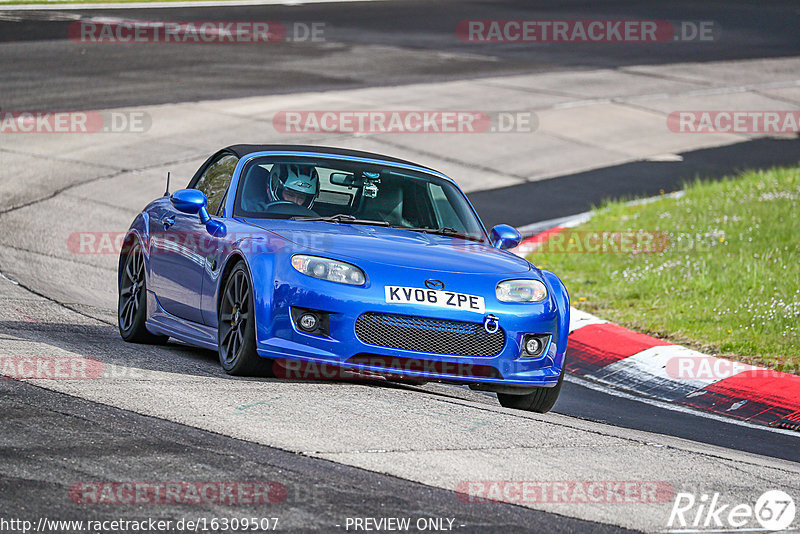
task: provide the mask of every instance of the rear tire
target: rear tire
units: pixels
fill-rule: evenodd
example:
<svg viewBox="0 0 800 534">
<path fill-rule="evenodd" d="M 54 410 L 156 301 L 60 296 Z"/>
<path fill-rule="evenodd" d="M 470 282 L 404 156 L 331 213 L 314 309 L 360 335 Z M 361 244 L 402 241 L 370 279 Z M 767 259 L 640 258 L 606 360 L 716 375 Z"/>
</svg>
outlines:
<svg viewBox="0 0 800 534">
<path fill-rule="evenodd" d="M 140 242 L 136 239 L 123 250 L 120 266 L 120 279 L 118 305 L 118 325 L 120 334 L 123 340 L 127 342 L 145 344 L 165 344 L 169 336 L 157 335 L 148 332 L 145 325 L 147 314 L 147 293 L 143 251 Z"/>
<path fill-rule="evenodd" d="M 536 390 L 528 394 L 520 395 L 497 393 L 498 399 L 503 407 L 523 410 L 541 413 L 547 413 L 553 408 L 559 396 L 561 389 L 564 376 L 563 368 L 557 384 L 553 387 L 549 388 L 545 387 L 536 388 Z"/>
<path fill-rule="evenodd" d="M 225 281 L 218 311 L 218 349 L 220 362 L 226 373 L 236 376 L 272 376 L 271 367 L 273 361 L 259 356 L 256 349 L 254 301 L 250 276 L 244 262 L 239 262 L 234 267 Z"/>
</svg>

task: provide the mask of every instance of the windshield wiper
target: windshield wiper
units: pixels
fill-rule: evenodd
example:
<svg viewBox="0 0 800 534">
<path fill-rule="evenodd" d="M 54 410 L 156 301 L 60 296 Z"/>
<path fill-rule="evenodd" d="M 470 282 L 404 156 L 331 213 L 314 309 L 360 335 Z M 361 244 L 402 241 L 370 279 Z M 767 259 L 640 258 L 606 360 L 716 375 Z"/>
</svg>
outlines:
<svg viewBox="0 0 800 534">
<path fill-rule="evenodd" d="M 384 226 L 388 227 L 390 223 L 383 221 L 378 221 L 362 219 L 359 219 L 351 215 L 341 214 L 324 217 L 291 217 L 291 220 L 306 221 L 318 221 L 339 223 Z"/>
<path fill-rule="evenodd" d="M 428 233 L 430 234 L 441 235 L 479 242 L 483 242 L 483 239 L 475 236 L 463 234 L 456 230 L 450 227 L 434 228 L 429 228 L 409 227 L 397 225 L 393 225 L 392 228 L 402 229 L 411 231 Z"/>
</svg>

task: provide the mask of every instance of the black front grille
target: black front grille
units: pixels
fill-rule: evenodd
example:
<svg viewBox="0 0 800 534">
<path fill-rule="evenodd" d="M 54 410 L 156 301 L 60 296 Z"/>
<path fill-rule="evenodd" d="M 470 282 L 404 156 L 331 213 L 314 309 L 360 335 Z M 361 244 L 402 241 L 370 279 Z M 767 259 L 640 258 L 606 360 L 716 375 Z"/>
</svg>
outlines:
<svg viewBox="0 0 800 534">
<path fill-rule="evenodd" d="M 356 322 L 356 335 L 365 343 L 380 346 L 427 353 L 485 357 L 497 355 L 505 345 L 505 332 L 501 329 L 492 334 L 486 332 L 482 323 L 476 323 L 416 317 L 404 315 L 372 313 L 361 314 Z"/>
</svg>

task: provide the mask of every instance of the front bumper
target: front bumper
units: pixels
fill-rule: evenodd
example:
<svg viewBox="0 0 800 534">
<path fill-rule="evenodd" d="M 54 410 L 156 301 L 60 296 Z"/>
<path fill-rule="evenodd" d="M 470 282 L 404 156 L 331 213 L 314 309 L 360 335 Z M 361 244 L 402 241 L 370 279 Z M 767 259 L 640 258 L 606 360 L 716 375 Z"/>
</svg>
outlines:
<svg viewBox="0 0 800 534">
<path fill-rule="evenodd" d="M 273 283 L 270 299 L 264 299 L 257 310 L 257 351 L 262 357 L 304 361 L 402 377 L 463 383 L 500 384 L 510 386 L 552 387 L 557 384 L 563 365 L 566 340 L 558 338 L 565 315 L 550 298 L 538 304 L 506 304 L 487 298 L 485 314 L 408 304 L 385 303 L 383 287 L 397 282 L 396 278 L 383 280 L 372 278 L 365 287 L 356 287 L 319 280 L 294 272 L 283 272 L 284 279 Z M 486 315 L 494 315 L 505 334 L 505 341 L 499 352 L 491 356 L 466 356 L 399 349 L 366 343 L 356 334 L 356 321 L 362 314 L 369 313 L 398 314 L 444 320 L 482 323 Z M 303 333 L 293 321 L 290 312 L 291 307 L 305 308 L 329 313 L 328 337 Z M 550 334 L 549 344 L 538 358 L 523 358 L 521 345 L 524 334 Z M 485 288 L 459 286 L 458 274 L 427 273 L 427 277 L 441 278 L 452 291 L 487 295 Z M 497 276 L 485 285 L 491 287 L 492 296 Z"/>
</svg>

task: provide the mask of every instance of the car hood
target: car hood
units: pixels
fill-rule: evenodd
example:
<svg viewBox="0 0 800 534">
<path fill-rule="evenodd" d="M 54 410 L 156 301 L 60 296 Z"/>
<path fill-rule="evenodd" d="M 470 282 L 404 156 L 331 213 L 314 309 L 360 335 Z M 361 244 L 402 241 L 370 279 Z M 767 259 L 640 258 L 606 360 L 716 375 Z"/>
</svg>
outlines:
<svg viewBox="0 0 800 534">
<path fill-rule="evenodd" d="M 248 223 L 277 235 L 297 246 L 297 252 L 317 253 L 330 257 L 357 262 L 358 260 L 399 267 L 428 269 L 442 272 L 494 274 L 528 273 L 532 266 L 525 260 L 511 253 L 499 250 L 487 245 L 457 238 L 378 226 L 358 225 L 317 221 L 295 221 L 276 219 L 246 219 Z"/>
</svg>

